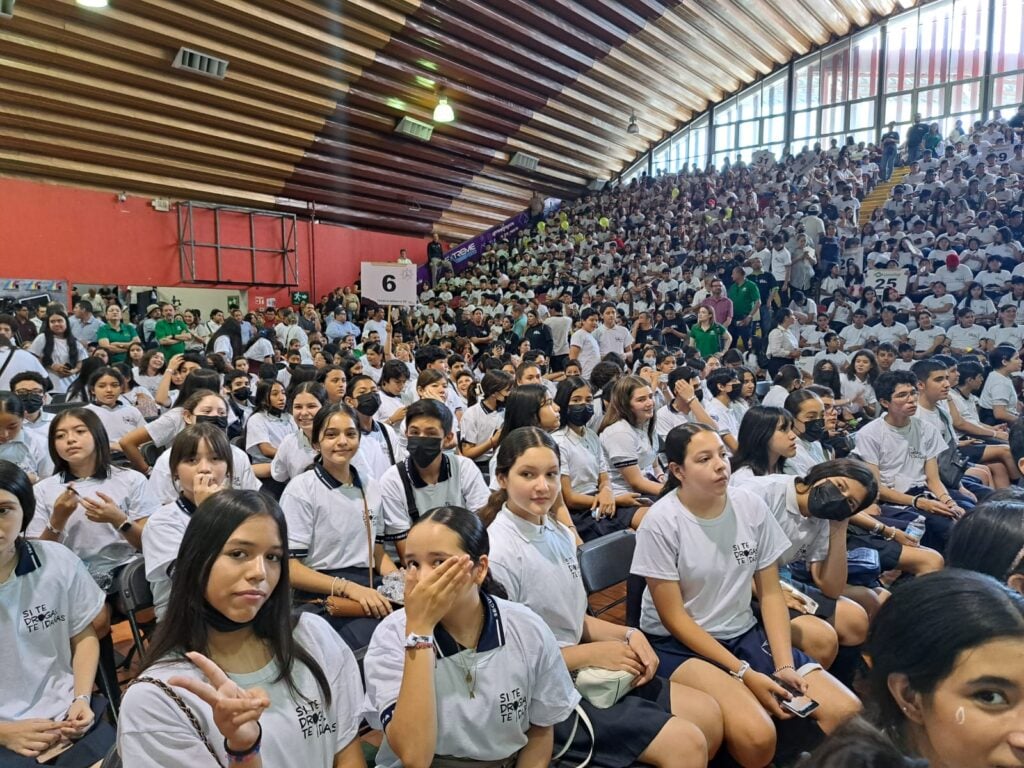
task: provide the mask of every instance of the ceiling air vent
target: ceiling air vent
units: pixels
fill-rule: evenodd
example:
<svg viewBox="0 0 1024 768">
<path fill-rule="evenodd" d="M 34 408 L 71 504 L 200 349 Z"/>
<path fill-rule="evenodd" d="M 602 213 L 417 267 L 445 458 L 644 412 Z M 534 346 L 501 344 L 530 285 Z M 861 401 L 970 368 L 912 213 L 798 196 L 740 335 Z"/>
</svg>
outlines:
<svg viewBox="0 0 1024 768">
<path fill-rule="evenodd" d="M 0 0 L 0 19 L 9 19 L 13 17 L 15 0 Z"/>
<path fill-rule="evenodd" d="M 172 64 L 173 68 L 185 70 L 216 79 L 221 79 L 225 77 L 229 62 L 225 60 L 187 48 L 182 47 L 177 53 Z"/>
<path fill-rule="evenodd" d="M 415 138 L 424 141 L 429 141 L 432 135 L 433 127 L 429 124 L 407 116 L 401 119 L 395 128 L 395 132 Z"/>
<path fill-rule="evenodd" d="M 535 171 L 539 164 L 539 159 L 535 157 L 522 152 L 516 152 L 510 160 L 509 164 L 511 167 L 520 168 L 529 171 Z"/>
</svg>

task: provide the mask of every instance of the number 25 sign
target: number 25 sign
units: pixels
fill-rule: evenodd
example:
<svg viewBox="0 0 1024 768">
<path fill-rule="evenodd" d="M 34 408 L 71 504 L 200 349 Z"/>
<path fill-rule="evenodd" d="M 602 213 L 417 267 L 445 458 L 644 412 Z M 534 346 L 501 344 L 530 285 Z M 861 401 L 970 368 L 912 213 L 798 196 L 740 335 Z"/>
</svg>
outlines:
<svg viewBox="0 0 1024 768">
<path fill-rule="evenodd" d="M 413 306 L 418 303 L 416 288 L 417 273 L 415 265 L 410 264 L 362 262 L 361 267 L 361 279 L 362 297 L 382 305 Z"/>
</svg>

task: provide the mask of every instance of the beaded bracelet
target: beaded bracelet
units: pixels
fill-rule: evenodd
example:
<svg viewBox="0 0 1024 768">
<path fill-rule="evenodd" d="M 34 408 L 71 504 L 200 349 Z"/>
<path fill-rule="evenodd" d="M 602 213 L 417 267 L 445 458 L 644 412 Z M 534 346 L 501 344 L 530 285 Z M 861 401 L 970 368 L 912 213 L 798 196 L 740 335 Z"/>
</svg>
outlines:
<svg viewBox="0 0 1024 768">
<path fill-rule="evenodd" d="M 224 740 L 224 748 L 228 758 L 228 763 L 241 763 L 260 753 L 262 734 L 262 726 L 258 721 L 259 733 L 256 740 L 248 749 L 238 752 L 232 751 L 228 745 L 227 739 Z"/>
</svg>

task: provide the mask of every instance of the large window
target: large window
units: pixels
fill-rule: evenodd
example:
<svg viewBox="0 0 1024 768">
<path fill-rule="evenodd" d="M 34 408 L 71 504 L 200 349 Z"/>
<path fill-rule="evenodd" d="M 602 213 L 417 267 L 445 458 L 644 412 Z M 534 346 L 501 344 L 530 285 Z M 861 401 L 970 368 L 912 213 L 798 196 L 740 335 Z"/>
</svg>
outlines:
<svg viewBox="0 0 1024 768">
<path fill-rule="evenodd" d="M 982 116 L 982 108 L 1001 109 L 1005 117 L 1024 101 L 1024 25 L 1021 0 L 941 0 L 931 1 L 793 62 L 791 80 L 788 67 L 765 78 L 717 105 L 653 150 L 653 171 L 675 172 L 685 164 L 702 168 L 709 160 L 717 166 L 740 155 L 747 162 L 756 151 L 767 148 L 778 158 L 786 151 L 796 152 L 818 141 L 827 147 L 832 138 L 841 144 L 851 135 L 856 142 L 876 142 L 890 120 L 903 135 L 917 113 L 930 122 L 938 122 L 943 135 L 948 135 L 959 120 L 966 131 Z M 990 77 L 985 77 L 987 59 L 991 62 Z"/>
</svg>

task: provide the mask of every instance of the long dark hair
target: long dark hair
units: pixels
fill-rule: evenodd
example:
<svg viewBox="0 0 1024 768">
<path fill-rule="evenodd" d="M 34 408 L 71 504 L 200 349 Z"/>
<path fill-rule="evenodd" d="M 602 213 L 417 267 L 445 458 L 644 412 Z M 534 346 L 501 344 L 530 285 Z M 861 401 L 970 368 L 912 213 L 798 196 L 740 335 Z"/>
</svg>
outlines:
<svg viewBox="0 0 1024 768">
<path fill-rule="evenodd" d="M 99 370 L 108 367 L 106 362 L 97 357 L 89 357 L 83 360 L 77 379 L 69 387 L 66 393 L 65 402 L 79 401 L 83 403 L 91 402 L 89 386 L 93 375 Z"/>
<path fill-rule="evenodd" d="M 931 694 L 952 671 L 961 654 L 994 640 L 1005 638 L 1024 639 L 1024 599 L 987 575 L 956 569 L 947 569 L 915 578 L 892 594 L 879 611 L 873 623 L 867 643 L 867 653 L 871 660 L 869 679 L 870 695 L 866 703 L 874 722 L 899 741 L 905 720 L 904 714 L 888 688 L 889 676 L 895 674 L 905 674 L 913 691 L 924 696 Z"/>
<path fill-rule="evenodd" d="M 547 389 L 543 385 L 531 384 L 516 387 L 506 400 L 504 418 L 498 443 L 504 442 L 513 431 L 525 427 L 540 427 L 539 413 L 544 402 L 549 397 Z"/>
<path fill-rule="evenodd" d="M 581 388 L 586 387 L 593 395 L 593 388 L 582 377 L 576 376 L 570 376 L 559 382 L 554 400 L 559 409 L 562 414 L 567 414 L 569 405 L 573 392 Z M 563 427 L 569 423 L 566 421 Z"/>
<path fill-rule="evenodd" d="M 831 359 L 823 358 L 815 362 L 812 371 L 812 379 L 814 384 L 825 386 L 831 389 L 835 398 L 840 398 L 842 394 L 841 378 L 839 372 L 839 366 Z M 831 372 L 825 371 L 825 366 L 831 366 Z"/>
<path fill-rule="evenodd" d="M 797 482 L 808 488 L 824 480 L 836 477 L 840 477 L 855 481 L 863 485 L 867 493 L 864 500 L 857 508 L 850 512 L 850 516 L 863 510 L 875 502 L 879 492 L 878 481 L 868 465 L 862 460 L 847 458 L 829 460 L 816 465 L 802 478 L 797 477 Z"/>
<path fill-rule="evenodd" d="M 481 517 L 462 507 L 454 506 L 441 506 L 427 511 L 412 527 L 415 527 L 429 521 L 446 527 L 458 536 L 461 550 L 469 555 L 474 564 L 478 563 L 482 555 L 489 555 L 489 538 L 486 526 Z M 480 587 L 483 592 L 504 599 L 508 599 L 507 591 L 493 576 L 493 572 L 489 570 Z"/>
<path fill-rule="evenodd" d="M 169 461 L 169 468 L 172 478 L 177 479 L 177 467 L 183 461 L 191 460 L 195 458 L 202 443 L 206 443 L 214 457 L 225 462 L 227 466 L 226 477 L 230 483 L 234 471 L 232 450 L 224 431 L 213 424 L 207 423 L 198 423 L 187 427 L 175 437 L 170 450 Z"/>
<path fill-rule="evenodd" d="M 269 413 L 270 403 L 270 396 L 274 386 L 280 386 L 282 391 L 286 391 L 284 385 L 276 379 L 268 380 L 261 379 L 257 384 L 254 401 L 254 414 L 262 412 Z"/>
<path fill-rule="evenodd" d="M 92 374 L 88 376 L 88 381 L 86 387 L 86 393 L 90 402 L 95 403 L 94 389 L 97 383 L 103 378 L 108 376 L 117 380 L 122 388 L 122 391 L 127 385 L 126 379 L 121 369 L 111 366 L 104 365 L 95 370 Z"/>
<path fill-rule="evenodd" d="M 34 516 L 36 503 L 32 484 L 25 471 L 13 463 L 5 460 L 0 460 L 0 489 L 13 495 L 18 501 L 22 511 L 22 520 L 20 528 L 20 532 L 23 536 Z M 19 546 L 23 539 L 19 537 Z"/>
<path fill-rule="evenodd" d="M 502 438 L 496 455 L 494 477 L 507 476 L 517 459 L 530 448 L 539 447 L 549 448 L 560 461 L 560 451 L 558 446 L 550 435 L 540 427 L 529 426 L 515 429 Z M 507 502 L 508 496 L 506 489 L 499 489 L 492 492 L 486 504 L 478 513 L 486 526 L 491 524 L 502 507 Z M 542 389 L 539 385 L 530 385 Z M 554 514 L 553 507 L 549 514 Z"/>
<path fill-rule="evenodd" d="M 242 355 L 243 347 L 241 328 L 241 324 L 232 317 L 227 317 L 223 322 L 220 327 L 209 339 L 206 348 L 208 352 L 213 352 L 215 341 L 222 337 L 227 337 L 231 345 L 231 357 L 228 362 Z"/>
<path fill-rule="evenodd" d="M 69 474 L 71 470 L 69 463 L 58 454 L 56 447 L 56 433 L 64 421 L 70 418 L 77 418 L 85 425 L 92 437 L 94 445 L 95 466 L 91 477 L 95 479 L 105 479 L 109 477 L 111 472 L 111 454 L 109 437 L 101 420 L 93 411 L 83 407 L 75 407 L 61 412 L 56 415 L 51 423 L 48 435 L 48 450 L 55 469 L 55 474 Z"/>
<path fill-rule="evenodd" d="M 209 655 L 209 631 L 204 615 L 206 586 L 214 564 L 232 533 L 250 518 L 268 516 L 275 522 L 283 548 L 288 548 L 287 521 L 277 502 L 271 496 L 255 491 L 229 489 L 217 493 L 202 503 L 193 514 L 184 535 L 172 575 L 172 588 L 165 620 L 160 623 L 143 665 L 145 669 L 167 656 L 182 658 L 186 652 L 195 651 Z M 286 555 L 281 558 L 280 578 L 274 590 L 259 611 L 252 625 L 255 635 L 266 641 L 279 667 L 275 682 L 284 680 L 294 695 L 302 695 L 294 682 L 294 666 L 297 661 L 310 670 L 326 703 L 330 705 L 331 691 L 326 675 L 310 653 L 293 639 L 298 618 L 292 614 L 288 559 Z"/>
<path fill-rule="evenodd" d="M 195 369 L 189 373 L 177 391 L 175 406 L 182 405 L 193 395 L 200 390 L 209 390 L 217 394 L 221 389 L 221 380 L 218 372 L 208 369 Z"/>
<path fill-rule="evenodd" d="M 738 437 L 739 448 L 731 460 L 732 472 L 748 465 L 756 476 L 782 473 L 783 459 L 778 459 L 774 465 L 770 464 L 769 446 L 775 432 L 781 429 L 793 429 L 794 419 L 790 413 L 782 408 L 767 406 L 752 406 L 744 415 L 740 425 Z"/>
<path fill-rule="evenodd" d="M 74 368 L 79 360 L 79 352 L 77 340 L 72 332 L 68 315 L 64 311 L 56 310 L 48 312 L 45 321 L 42 325 L 42 330 L 44 341 L 41 358 L 44 367 L 48 368 L 53 365 L 54 336 L 49 324 L 51 316 L 60 316 L 65 320 L 66 328 L 64 337 L 67 342 L 68 352 L 68 366 Z"/>
<path fill-rule="evenodd" d="M 1004 582 L 1013 574 L 1021 572 L 1021 566 L 1024 559 L 1024 489 L 1010 488 L 992 494 L 959 521 L 950 535 L 945 554 L 947 566 L 983 573 Z"/>
<path fill-rule="evenodd" d="M 847 374 L 848 380 L 853 381 L 858 379 L 855 370 L 855 364 L 858 357 L 866 357 L 871 364 L 865 380 L 873 386 L 879 375 L 880 370 L 874 353 L 866 349 L 862 349 L 855 352 L 852 356 L 848 365 Z M 841 393 L 836 393 L 837 397 L 841 396 Z"/>
</svg>

